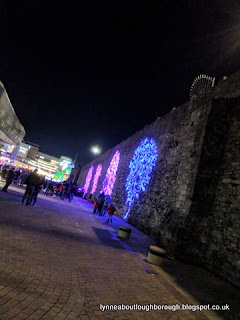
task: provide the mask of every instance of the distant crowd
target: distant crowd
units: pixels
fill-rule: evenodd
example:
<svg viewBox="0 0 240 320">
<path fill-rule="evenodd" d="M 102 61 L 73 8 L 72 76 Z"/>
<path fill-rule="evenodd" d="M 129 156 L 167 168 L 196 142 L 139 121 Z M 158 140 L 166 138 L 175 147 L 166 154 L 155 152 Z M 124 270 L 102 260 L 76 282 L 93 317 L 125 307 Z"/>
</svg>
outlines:
<svg viewBox="0 0 240 320">
<path fill-rule="evenodd" d="M 65 181 L 59 183 L 51 180 L 46 180 L 38 174 L 38 170 L 36 169 L 32 172 L 16 169 L 13 167 L 5 166 L 0 168 L 0 173 L 2 178 L 6 180 L 6 183 L 2 190 L 3 192 L 7 192 L 8 187 L 13 183 L 21 186 L 26 185 L 26 189 L 22 199 L 21 204 L 32 205 L 36 203 L 39 192 L 40 193 L 53 198 L 62 200 L 67 199 L 70 203 L 73 199 L 75 195 L 76 197 L 79 189 L 77 185 L 73 183 L 68 179 Z M 112 202 L 111 196 L 103 194 L 105 192 L 100 192 L 98 196 L 94 200 L 94 208 L 93 213 L 103 216 L 108 212 L 108 219 L 106 222 L 112 221 L 112 217 L 116 209 Z M 84 197 L 84 192 L 82 187 L 80 195 Z M 89 200 L 91 200 L 92 194 L 90 194 Z"/>
<path fill-rule="evenodd" d="M 3 192 L 7 192 L 8 187 L 13 183 L 21 186 L 26 185 L 26 190 L 21 203 L 24 204 L 26 199 L 26 205 L 34 205 L 36 202 L 38 194 L 41 193 L 45 194 L 47 196 L 51 196 L 54 198 L 63 200 L 67 198 L 70 203 L 73 199 L 73 197 L 77 195 L 78 190 L 78 186 L 74 184 L 68 179 L 61 183 L 55 182 L 51 180 L 46 180 L 42 177 L 37 174 L 38 170 L 36 169 L 32 172 L 20 170 L 7 166 L 3 166 L 1 172 L 1 178 L 6 179 L 6 183 L 2 190 Z"/>
</svg>

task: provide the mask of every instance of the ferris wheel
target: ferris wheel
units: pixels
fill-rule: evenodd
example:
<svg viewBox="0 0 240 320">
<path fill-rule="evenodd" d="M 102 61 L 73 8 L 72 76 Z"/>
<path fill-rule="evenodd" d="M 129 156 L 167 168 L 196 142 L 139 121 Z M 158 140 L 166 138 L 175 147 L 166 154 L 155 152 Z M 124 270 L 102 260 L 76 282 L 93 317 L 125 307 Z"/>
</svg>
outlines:
<svg viewBox="0 0 240 320">
<path fill-rule="evenodd" d="M 214 87 L 215 82 L 215 78 L 204 74 L 200 74 L 199 76 L 195 78 L 191 86 L 189 94 L 191 99 L 192 98 L 193 98 L 204 92 L 208 91 L 210 88 Z"/>
</svg>

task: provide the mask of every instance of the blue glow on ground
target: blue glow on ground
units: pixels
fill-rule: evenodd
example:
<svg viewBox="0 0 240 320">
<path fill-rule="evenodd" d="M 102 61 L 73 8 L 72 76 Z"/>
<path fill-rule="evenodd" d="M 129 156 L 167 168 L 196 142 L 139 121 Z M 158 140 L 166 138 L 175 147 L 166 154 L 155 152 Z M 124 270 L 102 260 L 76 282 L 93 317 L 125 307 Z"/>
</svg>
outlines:
<svg viewBox="0 0 240 320">
<path fill-rule="evenodd" d="M 128 207 L 127 211 L 123 219 L 127 219 L 131 207 L 135 199 L 139 199 L 139 192 L 146 192 L 146 187 L 149 183 L 151 177 L 150 175 L 156 163 L 157 157 L 158 156 L 157 147 L 156 143 L 154 139 L 144 138 L 136 149 L 133 157 L 129 165 L 130 171 L 125 184 L 127 195 L 126 204 Z"/>
</svg>

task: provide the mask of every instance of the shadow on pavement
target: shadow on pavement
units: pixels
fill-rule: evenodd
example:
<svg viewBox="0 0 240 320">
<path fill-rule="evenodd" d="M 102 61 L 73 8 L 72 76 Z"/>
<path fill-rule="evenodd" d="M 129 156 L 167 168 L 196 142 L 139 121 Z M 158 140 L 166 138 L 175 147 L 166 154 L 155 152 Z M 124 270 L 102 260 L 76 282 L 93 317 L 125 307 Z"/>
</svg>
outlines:
<svg viewBox="0 0 240 320">
<path fill-rule="evenodd" d="M 125 250 L 121 244 L 120 243 L 120 242 L 114 240 L 108 230 L 97 228 L 93 227 L 93 229 L 97 236 L 100 241 L 101 242 L 105 245 L 113 247 L 119 249 Z"/>
</svg>

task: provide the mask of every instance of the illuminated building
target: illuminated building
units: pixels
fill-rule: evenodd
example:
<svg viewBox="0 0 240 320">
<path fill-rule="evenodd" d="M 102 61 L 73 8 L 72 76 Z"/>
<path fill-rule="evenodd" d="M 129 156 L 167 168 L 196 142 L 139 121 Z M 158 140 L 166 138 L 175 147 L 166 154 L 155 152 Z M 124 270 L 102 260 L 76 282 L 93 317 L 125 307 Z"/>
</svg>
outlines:
<svg viewBox="0 0 240 320">
<path fill-rule="evenodd" d="M 59 179 L 56 175 L 56 179 L 56 180 L 65 180 L 69 177 L 74 164 L 71 158 L 64 156 L 62 156 L 59 158 L 40 152 L 39 151 L 39 145 L 24 141 L 20 143 L 20 145 L 16 147 L 7 145 L 9 152 L 4 154 L 4 160 L 6 164 L 10 164 L 12 162 L 17 168 L 22 169 L 26 169 L 31 170 L 38 169 L 38 173 L 48 179 L 55 178 L 55 174 L 60 176 L 61 174 L 61 179 Z M 16 148 L 16 156 L 13 160 L 13 153 Z M 1 162 L 1 155 L 0 160 Z"/>
<path fill-rule="evenodd" d="M 15 146 L 19 144 L 23 139 L 26 133 L 17 116 L 11 103 L 3 84 L 0 81 L 0 141 L 2 141 L 2 143 L 6 143 L 6 144 Z"/>
<path fill-rule="evenodd" d="M 11 103 L 3 84 L 0 81 L 0 164 L 4 164 L 5 162 L 9 160 L 9 162 L 17 155 L 13 151 L 20 143 L 24 137 L 26 133 L 17 116 Z"/>
<path fill-rule="evenodd" d="M 60 159 L 43 153 L 39 152 L 39 145 L 26 141 L 22 141 L 26 133 L 15 113 L 6 91 L 2 83 L 0 81 L 0 165 L 13 165 L 20 169 L 34 170 L 37 167 L 39 174 L 52 179 L 56 173 L 62 173 L 64 178 L 69 177 L 72 169 L 74 166 L 72 159 L 65 156 L 61 156 Z"/>
</svg>

